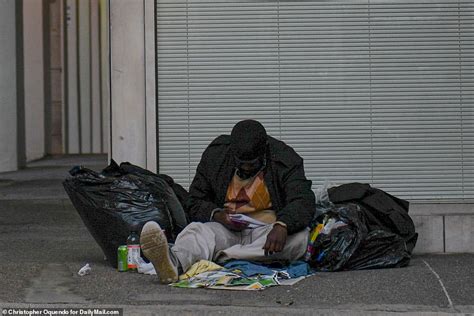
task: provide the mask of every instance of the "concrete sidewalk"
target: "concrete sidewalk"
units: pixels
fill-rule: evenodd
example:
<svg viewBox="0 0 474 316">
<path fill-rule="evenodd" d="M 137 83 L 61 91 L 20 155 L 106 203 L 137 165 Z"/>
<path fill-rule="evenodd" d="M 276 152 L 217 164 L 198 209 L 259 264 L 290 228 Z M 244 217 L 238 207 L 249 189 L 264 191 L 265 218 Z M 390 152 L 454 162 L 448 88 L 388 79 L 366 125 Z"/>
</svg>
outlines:
<svg viewBox="0 0 474 316">
<path fill-rule="evenodd" d="M 11 307 L 117 307 L 124 308 L 124 315 L 232 315 L 236 314 L 251 315 L 355 315 L 398 314 L 419 315 L 474 314 L 474 254 L 432 255 L 415 255 L 408 268 L 330 273 L 319 273 L 291 287 L 273 287 L 260 292 L 221 291 L 202 289 L 179 289 L 159 284 L 156 277 L 138 274 L 117 272 L 104 261 L 104 256 L 68 200 L 61 183 L 72 166 L 79 164 L 98 170 L 106 166 L 106 158 L 102 156 L 78 156 L 43 160 L 31 164 L 28 169 L 16 172 L 0 174 L 0 256 L 3 265 L 0 271 L 0 308 Z M 77 272 L 86 262 L 92 266 L 91 274 L 83 277 L 78 276 Z"/>
</svg>

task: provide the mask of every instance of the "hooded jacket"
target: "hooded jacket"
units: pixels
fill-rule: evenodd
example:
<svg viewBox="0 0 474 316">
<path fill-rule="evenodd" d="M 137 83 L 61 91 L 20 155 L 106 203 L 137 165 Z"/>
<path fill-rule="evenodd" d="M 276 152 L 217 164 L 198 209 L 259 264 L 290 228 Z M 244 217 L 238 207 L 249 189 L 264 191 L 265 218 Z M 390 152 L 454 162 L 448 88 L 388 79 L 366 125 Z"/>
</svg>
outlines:
<svg viewBox="0 0 474 316">
<path fill-rule="evenodd" d="M 266 153 L 266 166 L 264 170 L 264 180 L 269 192 L 272 204 L 272 209 L 276 211 L 277 221 L 283 221 L 287 226 L 288 234 L 293 234 L 307 227 L 312 219 L 315 211 L 315 196 L 311 188 L 312 182 L 305 177 L 303 160 L 290 146 L 268 135 L 268 145 Z M 194 178 L 189 189 L 189 197 L 187 201 L 188 216 L 191 221 L 206 222 L 210 221 L 210 217 L 213 210 L 224 206 L 227 189 L 235 170 L 235 161 L 230 149 L 230 135 L 221 135 L 210 144 L 203 153 Z"/>
</svg>

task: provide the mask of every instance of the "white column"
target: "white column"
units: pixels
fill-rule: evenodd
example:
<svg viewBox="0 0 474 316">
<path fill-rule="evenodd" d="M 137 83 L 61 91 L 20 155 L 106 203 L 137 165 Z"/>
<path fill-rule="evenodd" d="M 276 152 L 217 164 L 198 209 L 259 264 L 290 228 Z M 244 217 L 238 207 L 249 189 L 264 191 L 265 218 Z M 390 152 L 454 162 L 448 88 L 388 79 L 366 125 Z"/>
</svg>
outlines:
<svg viewBox="0 0 474 316">
<path fill-rule="evenodd" d="M 102 121 L 102 136 L 103 152 L 108 153 L 110 138 L 110 116 L 109 114 L 110 110 L 109 93 L 110 95 L 109 74 L 109 36 L 108 29 L 109 25 L 108 16 L 108 0 L 100 0 L 99 4 L 100 10 L 100 55 L 101 60 L 100 64 L 101 68 L 101 87 Z"/>
<path fill-rule="evenodd" d="M 150 13 L 154 13 L 153 1 L 110 1 L 111 70 L 111 157 L 118 162 L 127 161 L 152 170 L 156 169 L 156 150 L 148 150 L 148 145 L 156 147 L 156 126 L 154 101 L 154 90 L 146 81 L 150 76 L 154 76 L 154 66 L 147 63 L 154 53 L 154 45 L 146 42 L 155 39 L 151 34 L 155 25 L 150 20 Z"/>
<path fill-rule="evenodd" d="M 81 153 L 92 153 L 92 135 L 91 112 L 91 88 L 90 41 L 90 1 L 78 1 L 78 7 L 77 7 L 79 18 L 78 36 L 79 40 L 79 84 L 80 104 L 81 140 Z"/>
<path fill-rule="evenodd" d="M 45 153 L 44 96 L 44 70 L 43 47 L 43 30 L 42 1 L 23 1 L 24 56 L 25 108 L 26 158 L 28 162 L 43 157 Z"/>
<path fill-rule="evenodd" d="M 155 32 L 156 25 L 155 20 L 154 0 L 145 0 L 145 12 L 144 16 L 145 20 L 145 64 L 146 104 L 146 120 L 147 157 L 147 169 L 154 172 L 157 171 L 157 133 L 156 85 L 156 69 Z"/>
<path fill-rule="evenodd" d="M 60 154 L 64 153 L 63 140 L 64 130 L 63 113 L 64 109 L 63 88 L 63 63 L 62 46 L 63 26 L 62 22 L 63 12 L 62 1 L 46 1 L 49 13 L 48 18 L 49 45 L 48 49 L 49 67 L 49 77 L 48 88 L 50 92 L 50 104 L 46 104 L 47 109 L 46 113 L 46 140 L 50 142 L 46 149 L 49 154 Z"/>
<path fill-rule="evenodd" d="M 68 99 L 67 101 L 68 109 L 67 113 L 68 145 L 66 152 L 72 154 L 76 154 L 80 153 L 80 130 L 79 119 L 80 115 L 78 81 L 78 53 L 77 55 L 78 33 L 77 27 L 78 25 L 76 0 L 67 0 L 67 23 L 66 27 L 67 33 L 66 39 L 67 59 L 67 93 Z"/>
<path fill-rule="evenodd" d="M 16 95 L 17 91 L 16 86 L 16 30 L 15 21 L 16 17 L 15 10 L 15 1 L 4 0 L 0 0 L 0 95 L 0 172 L 16 170 L 18 165 L 17 146 L 17 100 Z"/>
<path fill-rule="evenodd" d="M 91 67 L 91 102 L 92 120 L 91 124 L 92 128 L 92 153 L 102 153 L 102 122 L 101 99 L 100 95 L 101 91 L 100 78 L 100 60 L 99 15 L 99 0 L 90 0 L 90 25 L 91 33 L 90 31 Z"/>
</svg>

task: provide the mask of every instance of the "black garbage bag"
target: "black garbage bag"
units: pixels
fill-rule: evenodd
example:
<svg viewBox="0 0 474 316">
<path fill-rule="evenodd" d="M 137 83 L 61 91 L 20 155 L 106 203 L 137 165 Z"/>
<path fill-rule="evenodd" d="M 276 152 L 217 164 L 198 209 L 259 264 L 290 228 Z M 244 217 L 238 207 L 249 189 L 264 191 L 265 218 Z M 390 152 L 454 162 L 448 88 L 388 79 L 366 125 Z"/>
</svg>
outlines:
<svg viewBox="0 0 474 316">
<path fill-rule="evenodd" d="M 109 171 L 112 174 L 133 174 L 152 177 L 157 177 L 165 181 L 169 185 L 179 201 L 179 205 L 174 202 L 177 202 L 175 198 L 167 198 L 166 201 L 173 204 L 171 208 L 171 213 L 176 213 L 173 211 L 178 210 L 175 216 L 183 216 L 181 210 L 184 206 L 189 194 L 182 186 L 174 182 L 173 178 L 165 174 L 156 174 L 150 171 L 134 165 L 127 162 L 122 162 L 119 167 L 113 159 L 111 163 L 103 172 L 104 174 L 108 174 Z M 173 194 L 170 191 L 169 194 Z"/>
<path fill-rule="evenodd" d="M 363 214 L 357 204 L 348 204 L 343 206 L 334 207 L 324 213 L 324 219 L 319 222 L 324 222 L 325 226 L 319 234 L 314 244 L 315 251 L 309 262 L 311 266 L 321 271 L 338 271 L 344 269 L 354 253 L 358 250 L 360 245 L 367 235 L 367 230 Z"/>
<path fill-rule="evenodd" d="M 188 223 L 187 213 L 182 206 L 184 206 L 189 194 L 182 186 L 174 182 L 174 181 L 170 176 L 163 174 L 156 174 L 150 171 L 123 161 L 119 167 L 113 159 L 110 165 L 102 171 L 102 174 L 106 176 L 116 176 L 135 175 L 152 183 L 156 184 L 157 188 L 160 188 L 159 192 L 167 206 L 172 218 L 174 226 L 173 232 L 176 236 Z"/>
<path fill-rule="evenodd" d="M 172 242 L 175 237 L 187 224 L 185 213 L 175 193 L 169 183 L 165 180 L 167 176 L 155 174 L 139 167 L 124 163 L 118 166 L 114 161 L 100 173 L 81 167 L 75 167 L 70 171 L 71 177 L 66 179 L 63 184 L 66 191 L 84 223 L 103 251 L 108 261 L 112 266 L 117 267 L 117 249 L 119 245 L 124 245 L 133 225 L 138 225 L 139 229 L 148 221 L 156 221 L 164 229 L 169 241 Z"/>
<path fill-rule="evenodd" d="M 395 234 L 381 230 L 376 230 L 369 233 L 358 249 L 346 264 L 344 269 L 353 270 L 387 268 L 391 268 L 408 266 L 411 256 L 408 250 L 405 242 L 403 238 Z"/>
<path fill-rule="evenodd" d="M 312 228 L 323 222 L 330 225 L 321 232 L 315 242 L 310 259 L 310 264 L 317 269 L 325 271 L 354 270 L 401 267 L 408 265 L 411 258 L 411 254 L 417 240 L 417 234 L 412 220 L 408 214 L 408 202 L 393 196 L 379 189 L 373 188 L 367 184 L 351 183 L 328 189 L 329 202 L 321 204 L 316 216 L 313 220 Z"/>
<path fill-rule="evenodd" d="M 415 246 L 418 235 L 415 231 L 414 223 L 408 213 L 409 209 L 409 202 L 391 195 L 381 189 L 373 188 L 369 184 L 353 183 L 349 183 L 328 189 L 329 200 L 336 205 L 350 203 L 354 203 L 360 206 L 365 215 L 369 231 L 380 230 L 393 233 L 402 237 L 405 241 L 410 254 Z"/>
</svg>

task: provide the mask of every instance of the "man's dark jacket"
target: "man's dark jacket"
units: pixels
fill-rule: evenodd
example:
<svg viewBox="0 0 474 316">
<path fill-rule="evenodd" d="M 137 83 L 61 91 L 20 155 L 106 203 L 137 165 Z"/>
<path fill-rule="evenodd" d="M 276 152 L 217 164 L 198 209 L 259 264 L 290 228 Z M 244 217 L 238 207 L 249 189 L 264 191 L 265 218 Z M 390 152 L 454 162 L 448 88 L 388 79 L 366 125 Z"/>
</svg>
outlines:
<svg viewBox="0 0 474 316">
<path fill-rule="evenodd" d="M 269 192 L 273 209 L 276 213 L 277 220 L 286 223 L 289 234 L 297 232 L 308 226 L 313 217 L 315 210 L 315 197 L 311 187 L 312 182 L 305 177 L 303 159 L 288 145 L 268 135 L 267 163 L 264 173 L 264 180 Z M 212 210 L 224 207 L 227 190 L 235 171 L 235 164 L 234 157 L 230 150 L 230 135 L 220 135 L 206 149 L 197 168 L 195 177 L 189 189 L 189 198 L 187 202 L 188 215 L 191 221 L 209 222 Z"/>
</svg>

